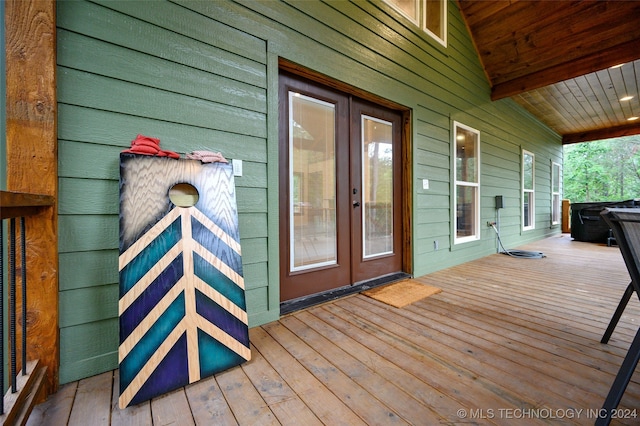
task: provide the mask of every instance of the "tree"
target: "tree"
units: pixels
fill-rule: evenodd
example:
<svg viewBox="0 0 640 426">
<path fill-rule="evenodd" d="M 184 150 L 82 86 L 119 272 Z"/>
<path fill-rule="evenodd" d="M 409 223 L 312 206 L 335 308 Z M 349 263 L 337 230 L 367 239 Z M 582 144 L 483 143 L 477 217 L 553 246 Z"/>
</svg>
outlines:
<svg viewBox="0 0 640 426">
<path fill-rule="evenodd" d="M 621 201 L 634 198 L 640 198 L 640 135 L 620 138 L 569 145 L 565 146 L 564 155 L 563 179 L 564 183 L 564 197 L 573 202 Z"/>
</svg>

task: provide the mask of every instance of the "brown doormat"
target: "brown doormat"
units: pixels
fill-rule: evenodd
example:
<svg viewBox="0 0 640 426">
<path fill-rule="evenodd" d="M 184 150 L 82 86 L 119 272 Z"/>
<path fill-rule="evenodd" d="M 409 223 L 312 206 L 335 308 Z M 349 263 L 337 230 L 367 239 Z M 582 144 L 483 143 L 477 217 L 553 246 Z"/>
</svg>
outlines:
<svg viewBox="0 0 640 426">
<path fill-rule="evenodd" d="M 409 279 L 364 291 L 363 290 L 362 294 L 382 302 L 398 308 L 401 308 L 424 298 L 443 291 L 439 288 L 424 284 L 412 279 Z"/>
</svg>

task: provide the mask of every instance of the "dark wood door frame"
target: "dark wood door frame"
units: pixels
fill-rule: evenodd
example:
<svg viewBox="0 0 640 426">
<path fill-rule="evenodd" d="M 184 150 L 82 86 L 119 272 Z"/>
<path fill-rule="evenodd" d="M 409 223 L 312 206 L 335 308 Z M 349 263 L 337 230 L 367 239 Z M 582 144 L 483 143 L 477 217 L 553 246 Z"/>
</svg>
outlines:
<svg viewBox="0 0 640 426">
<path fill-rule="evenodd" d="M 413 195 L 412 152 L 412 122 L 410 109 L 394 102 L 377 96 L 352 86 L 334 80 L 294 63 L 281 58 L 279 62 L 280 70 L 319 83 L 347 94 L 354 95 L 360 98 L 399 112 L 402 116 L 401 127 L 401 138 L 400 149 L 398 154 L 401 158 L 400 164 L 401 170 L 401 207 L 402 225 L 400 246 L 402 251 L 402 261 L 401 270 L 407 274 L 412 274 L 413 270 L 412 255 L 412 205 Z M 287 191 L 280 191 L 280 202 L 287 202 Z M 281 254 L 280 267 L 287 268 L 287 259 L 283 259 Z M 284 104 L 281 99 L 279 113 L 283 113 Z"/>
</svg>

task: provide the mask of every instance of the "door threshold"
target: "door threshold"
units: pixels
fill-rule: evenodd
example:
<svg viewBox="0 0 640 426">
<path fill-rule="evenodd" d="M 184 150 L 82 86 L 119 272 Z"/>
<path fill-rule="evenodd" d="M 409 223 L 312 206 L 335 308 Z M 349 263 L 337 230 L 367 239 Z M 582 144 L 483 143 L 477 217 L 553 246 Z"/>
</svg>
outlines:
<svg viewBox="0 0 640 426">
<path fill-rule="evenodd" d="M 313 306 L 353 294 L 376 287 L 411 277 L 411 275 L 403 272 L 399 272 L 345 286 L 319 293 L 285 301 L 280 303 L 280 316 L 284 315 Z"/>
</svg>

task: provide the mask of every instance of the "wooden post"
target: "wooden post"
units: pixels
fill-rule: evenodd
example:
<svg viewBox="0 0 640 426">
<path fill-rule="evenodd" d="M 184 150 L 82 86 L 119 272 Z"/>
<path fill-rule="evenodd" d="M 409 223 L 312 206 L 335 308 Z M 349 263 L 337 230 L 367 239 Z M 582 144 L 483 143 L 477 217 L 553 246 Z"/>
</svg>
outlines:
<svg viewBox="0 0 640 426">
<path fill-rule="evenodd" d="M 57 391 L 59 363 L 57 215 L 57 105 L 56 88 L 56 5 L 54 0 L 5 0 L 6 53 L 6 142 L 7 190 L 11 191 L 42 194 L 52 196 L 55 201 L 54 206 L 43 209 L 38 215 L 26 218 L 28 282 L 27 301 L 28 307 L 27 318 L 28 336 L 27 359 L 40 359 L 49 371 L 46 382 L 47 394 Z"/>
<path fill-rule="evenodd" d="M 571 232 L 570 225 L 570 200 L 566 199 L 562 199 L 562 231 L 563 233 L 567 233 Z"/>
</svg>

